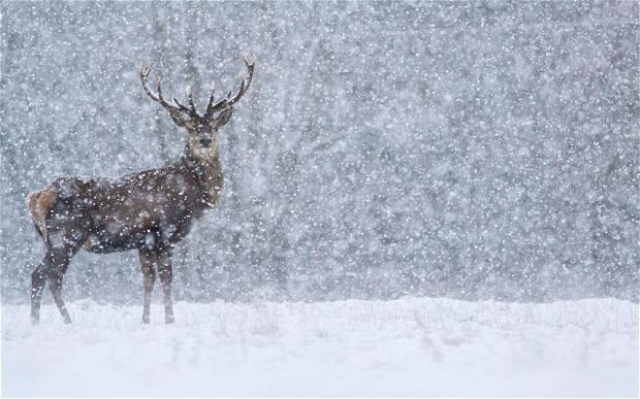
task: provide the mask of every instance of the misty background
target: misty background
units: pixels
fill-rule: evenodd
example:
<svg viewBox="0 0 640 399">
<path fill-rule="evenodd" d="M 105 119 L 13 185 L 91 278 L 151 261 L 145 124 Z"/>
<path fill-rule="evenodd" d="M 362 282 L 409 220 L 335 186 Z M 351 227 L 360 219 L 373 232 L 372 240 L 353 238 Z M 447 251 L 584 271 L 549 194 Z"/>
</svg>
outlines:
<svg viewBox="0 0 640 399">
<path fill-rule="evenodd" d="M 276 300 L 388 299 L 407 295 L 526 301 L 604 297 L 638 300 L 639 268 L 639 6 L 637 2 L 425 2 L 403 1 L 375 2 L 1 2 L 1 110 L 0 225 L 3 303 L 28 303 L 31 273 L 44 254 L 44 247 L 34 229 L 24 203 L 26 196 L 60 175 L 113 176 L 163 165 L 181 156 L 187 138 L 162 107 L 148 99 L 137 76 L 141 65 L 151 65 L 162 74 L 165 95 L 184 101 L 188 84 L 192 84 L 201 110 L 213 80 L 221 93 L 237 89 L 240 78 L 246 75 L 241 56 L 257 61 L 254 83 L 221 133 L 225 188 L 220 205 L 195 224 L 191 234 L 174 249 L 174 299 L 194 301 L 271 299 Z M 142 301 L 142 279 L 136 251 L 107 255 L 79 253 L 72 261 L 64 282 L 65 298 L 121 303 Z"/>
</svg>

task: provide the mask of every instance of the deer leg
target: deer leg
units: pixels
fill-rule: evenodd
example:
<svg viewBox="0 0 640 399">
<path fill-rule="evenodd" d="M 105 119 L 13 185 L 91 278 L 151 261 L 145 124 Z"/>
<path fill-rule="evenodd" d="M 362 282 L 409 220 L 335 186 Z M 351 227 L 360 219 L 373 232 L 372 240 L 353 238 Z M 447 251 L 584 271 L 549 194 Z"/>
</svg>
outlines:
<svg viewBox="0 0 640 399">
<path fill-rule="evenodd" d="M 139 255 L 143 276 L 144 291 L 143 308 L 142 323 L 146 324 L 150 324 L 150 305 L 152 292 L 156 277 L 155 268 L 156 258 L 152 252 L 147 250 L 140 250 Z"/>
<path fill-rule="evenodd" d="M 32 324 L 37 325 L 39 322 L 40 309 L 42 296 L 46 281 L 48 281 L 56 304 L 65 323 L 71 323 L 71 320 L 62 297 L 62 279 L 69 263 L 70 259 L 67 253 L 71 252 L 65 249 L 56 251 L 49 249 L 42 262 L 34 271 L 32 275 L 31 310 L 31 318 Z"/>
<path fill-rule="evenodd" d="M 170 252 L 166 251 L 161 251 L 158 255 L 158 269 L 160 280 L 162 285 L 164 302 L 165 316 L 165 323 L 170 324 L 174 323 L 174 317 L 172 303 L 171 293 L 172 271 Z"/>
<path fill-rule="evenodd" d="M 72 321 L 66 308 L 65 302 L 62 297 L 62 281 L 67 268 L 69 262 L 69 258 L 63 258 L 63 263 L 59 265 L 56 269 L 49 270 L 48 275 L 49 287 L 53 295 L 54 301 L 62 317 L 65 324 L 70 324 Z"/>
<path fill-rule="evenodd" d="M 31 321 L 33 325 L 37 325 L 39 323 L 40 309 L 42 295 L 46 280 L 46 274 L 43 270 L 45 266 L 43 262 L 36 268 L 32 274 L 31 306 Z"/>
</svg>

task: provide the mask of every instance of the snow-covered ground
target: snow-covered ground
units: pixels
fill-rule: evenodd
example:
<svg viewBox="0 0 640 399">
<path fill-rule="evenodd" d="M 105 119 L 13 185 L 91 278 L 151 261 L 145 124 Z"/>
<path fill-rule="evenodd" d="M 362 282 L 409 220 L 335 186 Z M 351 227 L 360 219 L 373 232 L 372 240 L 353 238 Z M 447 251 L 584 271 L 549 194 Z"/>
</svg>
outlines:
<svg viewBox="0 0 640 399">
<path fill-rule="evenodd" d="M 40 327 L 30 326 L 27 305 L 2 305 L 2 396 L 13 396 L 337 396 L 586 396 L 617 397 L 638 396 L 638 304 L 607 299 L 539 304 L 472 303 L 445 299 L 409 298 L 394 301 L 345 301 L 325 303 L 298 303 L 208 304 L 176 303 L 176 325 L 162 325 L 163 316 L 160 304 L 152 308 L 153 325 L 139 325 L 141 306 L 111 306 L 85 301 L 68 304 L 75 324 L 63 325 L 55 307 L 45 305 Z"/>
</svg>

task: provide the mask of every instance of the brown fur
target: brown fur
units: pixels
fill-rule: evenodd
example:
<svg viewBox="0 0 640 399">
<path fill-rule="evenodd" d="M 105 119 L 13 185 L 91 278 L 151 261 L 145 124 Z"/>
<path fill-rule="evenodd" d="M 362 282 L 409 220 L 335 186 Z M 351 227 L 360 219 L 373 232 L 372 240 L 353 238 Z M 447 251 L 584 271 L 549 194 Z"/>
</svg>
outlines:
<svg viewBox="0 0 640 399">
<path fill-rule="evenodd" d="M 197 114 L 191 92 L 188 98 L 190 106 L 167 102 L 161 94 L 161 81 L 157 83 L 158 90 L 156 95 L 147 86 L 148 68 L 142 68 L 140 75 L 142 84 L 148 96 L 168 110 L 171 117 L 177 125 L 187 130 L 188 138 L 184 154 L 178 161 L 162 167 L 130 174 L 114 180 L 98 178 L 84 179 L 70 176 L 57 179 L 43 189 L 28 195 L 26 203 L 37 230 L 42 237 L 47 251 L 42 261 L 32 274 L 31 311 L 32 323 L 38 324 L 43 289 L 48 282 L 55 302 L 65 323 L 70 323 L 71 319 L 62 297 L 62 280 L 72 257 L 81 249 L 97 253 L 138 250 L 144 282 L 142 323 L 149 323 L 151 295 L 157 270 L 163 290 L 166 324 L 174 321 L 171 293 L 172 272 L 171 259 L 171 248 L 188 234 L 194 221 L 201 217 L 205 210 L 219 202 L 224 179 L 220 162 L 218 130 L 228 122 L 233 112 L 232 106 L 242 97 L 248 88 L 253 74 L 253 65 L 244 60 L 250 76 L 246 84 L 243 79 L 238 95 L 214 102 L 213 89 L 204 115 Z"/>
<path fill-rule="evenodd" d="M 40 191 L 30 193 L 27 197 L 27 207 L 31 215 L 35 225 L 38 231 L 46 241 L 47 234 L 46 229 L 46 219 L 56 199 L 58 194 L 56 190 L 50 187 L 47 187 Z"/>
</svg>

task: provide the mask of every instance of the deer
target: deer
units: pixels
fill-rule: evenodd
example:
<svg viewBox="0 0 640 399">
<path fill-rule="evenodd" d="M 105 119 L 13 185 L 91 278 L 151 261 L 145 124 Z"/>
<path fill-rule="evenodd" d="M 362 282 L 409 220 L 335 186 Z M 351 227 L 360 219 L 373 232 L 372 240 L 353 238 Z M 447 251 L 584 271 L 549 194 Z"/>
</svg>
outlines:
<svg viewBox="0 0 640 399">
<path fill-rule="evenodd" d="M 165 324 L 175 323 L 171 293 L 172 274 L 171 249 L 188 234 L 194 221 L 219 202 L 223 187 L 223 176 L 220 154 L 219 130 L 230 121 L 236 103 L 245 95 L 252 82 L 255 62 L 249 63 L 245 57 L 244 61 L 249 76 L 242 80 L 238 91 L 233 97 L 231 91 L 218 101 L 214 99 L 215 85 L 212 85 L 206 110 L 201 115 L 195 108 L 192 87 L 187 92 L 187 106 L 174 99 L 168 102 L 162 94 L 162 79 L 158 73 L 155 93 L 147 86 L 152 67 L 141 67 L 140 78 L 146 96 L 166 109 L 174 123 L 188 133 L 184 153 L 178 160 L 163 167 L 131 173 L 115 179 L 96 177 L 59 177 L 44 188 L 27 196 L 26 203 L 37 232 L 45 244 L 46 252 L 41 262 L 31 274 L 31 321 L 33 325 L 39 324 L 41 299 L 47 282 L 64 323 L 68 324 L 72 321 L 62 295 L 62 281 L 72 257 L 82 249 L 95 253 L 106 253 L 137 250 L 143 278 L 143 301 L 142 324 L 150 324 L 150 303 L 157 272 L 162 286 Z"/>
</svg>

